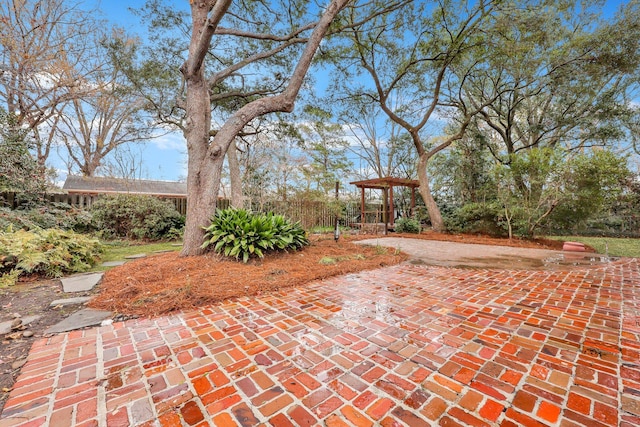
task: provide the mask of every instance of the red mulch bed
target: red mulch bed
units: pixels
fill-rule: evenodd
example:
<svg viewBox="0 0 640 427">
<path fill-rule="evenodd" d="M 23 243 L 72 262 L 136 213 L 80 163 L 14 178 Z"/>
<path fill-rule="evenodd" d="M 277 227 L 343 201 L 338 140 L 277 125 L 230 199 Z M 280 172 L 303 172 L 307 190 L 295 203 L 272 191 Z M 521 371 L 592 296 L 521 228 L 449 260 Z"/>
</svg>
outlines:
<svg viewBox="0 0 640 427">
<path fill-rule="evenodd" d="M 189 257 L 182 257 L 176 252 L 161 254 L 133 261 L 107 271 L 103 277 L 99 295 L 91 301 L 89 306 L 128 315 L 151 316 L 202 306 L 238 296 L 250 296 L 305 284 L 310 281 L 353 272 L 374 269 L 399 263 L 407 259 L 406 254 L 396 254 L 393 249 L 383 249 L 363 246 L 342 240 L 337 243 L 332 240 L 315 240 L 310 246 L 299 251 L 267 255 L 263 260 L 251 260 L 246 264 L 212 255 Z"/>
<path fill-rule="evenodd" d="M 381 236 L 354 234 L 344 234 L 338 243 L 328 236 L 314 237 L 311 245 L 297 252 L 271 254 L 260 260 L 253 260 L 246 264 L 212 255 L 182 258 L 177 252 L 156 255 L 134 261 L 108 271 L 103 278 L 99 295 L 91 301 L 90 306 L 126 315 L 150 316 L 199 307 L 235 297 L 257 295 L 296 286 L 301 286 L 311 281 L 348 273 L 379 268 L 399 263 L 407 259 L 406 254 L 397 254 L 392 250 L 355 245 L 352 241 Z M 394 233 L 393 236 L 457 242 L 534 248 L 561 249 L 563 242 L 543 239 L 531 240 L 503 239 L 477 235 L 458 235 L 426 232 L 419 235 Z"/>
</svg>

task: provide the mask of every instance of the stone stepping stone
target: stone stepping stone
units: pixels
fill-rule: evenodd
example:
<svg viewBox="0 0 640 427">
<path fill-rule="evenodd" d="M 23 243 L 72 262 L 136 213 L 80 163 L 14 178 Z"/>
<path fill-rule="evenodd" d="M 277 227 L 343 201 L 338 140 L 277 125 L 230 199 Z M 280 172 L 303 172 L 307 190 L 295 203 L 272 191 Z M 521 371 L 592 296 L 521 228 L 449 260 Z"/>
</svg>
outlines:
<svg viewBox="0 0 640 427">
<path fill-rule="evenodd" d="M 2 335 L 10 333 L 12 329 L 11 328 L 12 324 L 15 319 L 7 321 L 3 322 L 0 322 L 0 335 Z M 37 320 L 42 316 L 36 315 L 32 315 L 34 316 L 27 316 L 18 318 L 23 322 L 20 324 L 24 326 L 35 321 L 36 320 Z"/>
<path fill-rule="evenodd" d="M 146 257 L 148 255 L 145 253 L 139 253 L 141 254 L 137 254 L 129 255 L 124 257 L 125 259 L 130 260 L 138 259 Z"/>
<path fill-rule="evenodd" d="M 72 305 L 83 304 L 87 302 L 92 298 L 90 297 L 74 297 L 72 298 L 58 299 L 53 301 L 50 303 L 50 307 L 63 306 Z"/>
<path fill-rule="evenodd" d="M 71 276 L 61 279 L 62 284 L 64 292 L 78 292 L 87 291 L 91 290 L 94 286 L 98 284 L 102 278 L 103 273 L 94 273 L 90 274 Z"/>
<path fill-rule="evenodd" d="M 52 334 L 70 331 L 87 327 L 100 325 L 105 320 L 112 316 L 112 312 L 108 311 L 91 309 L 82 309 L 63 320 L 45 331 L 45 334 Z"/>
<path fill-rule="evenodd" d="M 114 267 L 122 265 L 126 263 L 126 261 L 106 261 L 108 262 L 103 262 L 101 265 L 105 267 Z"/>
</svg>

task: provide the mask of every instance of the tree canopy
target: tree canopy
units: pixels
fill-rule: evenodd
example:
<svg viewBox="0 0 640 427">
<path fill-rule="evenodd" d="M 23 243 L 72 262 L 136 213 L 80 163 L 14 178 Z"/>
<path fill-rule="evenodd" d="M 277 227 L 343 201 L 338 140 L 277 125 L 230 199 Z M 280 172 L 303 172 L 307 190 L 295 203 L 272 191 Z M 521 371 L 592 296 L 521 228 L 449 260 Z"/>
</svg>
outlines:
<svg viewBox="0 0 640 427">
<path fill-rule="evenodd" d="M 20 151 L 33 156 L 42 171 L 53 146 L 65 147 L 72 169 L 87 175 L 98 173 L 110 157 L 117 163 L 129 162 L 133 143 L 150 137 L 157 128 L 180 131 L 186 141 L 188 206 L 184 254 L 200 254 L 204 229 L 215 209 L 222 181 L 229 176 L 233 205 L 244 206 L 246 194 L 262 198 L 268 189 L 284 198 L 291 196 L 291 185 L 327 193 L 337 177 L 400 176 L 417 179 L 434 230 L 443 230 L 456 211 L 477 212 L 477 206 L 490 206 L 492 216 L 530 234 L 550 220 L 560 224 L 562 215 L 577 218 L 616 202 L 606 197 L 626 174 L 624 153 L 639 152 L 640 2 L 626 1 L 615 13 L 603 15 L 601 1 L 493 0 L 390 1 L 328 0 L 322 4 L 305 0 L 254 1 L 206 0 L 178 5 L 149 0 L 135 13 L 148 30 L 142 39 L 107 26 L 71 0 L 0 0 L 0 19 L 6 29 L 0 37 L 1 58 L 0 99 L 5 107 L 5 140 L 23 140 Z M 289 116 L 302 96 L 309 103 L 295 116 Z M 316 83 L 329 84 L 325 93 L 313 90 Z"/>
</svg>

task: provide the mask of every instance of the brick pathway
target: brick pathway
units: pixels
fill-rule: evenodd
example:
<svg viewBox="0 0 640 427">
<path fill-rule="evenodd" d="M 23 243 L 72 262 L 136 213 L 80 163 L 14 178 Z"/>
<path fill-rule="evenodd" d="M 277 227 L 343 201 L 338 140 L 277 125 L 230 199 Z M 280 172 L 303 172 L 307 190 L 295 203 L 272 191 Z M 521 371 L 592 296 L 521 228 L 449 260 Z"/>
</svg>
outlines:
<svg viewBox="0 0 640 427">
<path fill-rule="evenodd" d="M 626 259 L 603 268 L 565 272 L 473 270 L 405 265 L 335 278 L 279 294 L 243 299 L 170 317 L 133 321 L 59 335 L 36 342 L 0 418 L 0 426 L 209 426 L 263 425 L 390 426 L 466 425 L 477 426 L 640 426 L 640 260 Z"/>
</svg>

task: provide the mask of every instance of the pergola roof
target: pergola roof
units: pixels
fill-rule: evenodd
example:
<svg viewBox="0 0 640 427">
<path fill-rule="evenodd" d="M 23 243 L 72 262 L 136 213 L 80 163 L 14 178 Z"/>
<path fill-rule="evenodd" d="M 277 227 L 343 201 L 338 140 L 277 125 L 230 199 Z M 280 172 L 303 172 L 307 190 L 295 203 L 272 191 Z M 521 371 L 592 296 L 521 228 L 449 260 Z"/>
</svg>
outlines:
<svg viewBox="0 0 640 427">
<path fill-rule="evenodd" d="M 419 181 L 415 180 L 399 178 L 390 177 L 386 177 L 382 178 L 378 178 L 359 181 L 349 183 L 359 188 L 363 188 L 382 189 L 391 187 L 396 186 L 403 186 L 413 188 L 419 187 Z"/>
</svg>

